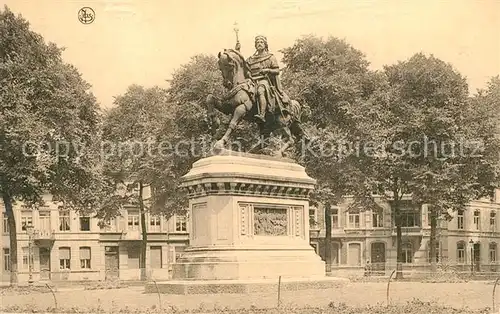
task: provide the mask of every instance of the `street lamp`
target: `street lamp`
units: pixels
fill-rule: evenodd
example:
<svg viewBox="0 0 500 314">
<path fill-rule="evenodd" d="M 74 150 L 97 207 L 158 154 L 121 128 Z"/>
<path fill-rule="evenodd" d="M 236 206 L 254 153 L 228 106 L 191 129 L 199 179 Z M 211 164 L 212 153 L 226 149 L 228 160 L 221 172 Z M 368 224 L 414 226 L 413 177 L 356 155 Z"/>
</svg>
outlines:
<svg viewBox="0 0 500 314">
<path fill-rule="evenodd" d="M 471 259 L 471 274 L 473 274 L 474 270 L 474 255 L 473 257 L 474 253 L 473 249 L 474 242 L 471 238 L 469 242 L 471 249 L 470 248 L 471 252 L 471 255 L 470 253 Z"/>
<path fill-rule="evenodd" d="M 32 239 L 34 232 L 34 227 L 31 225 L 27 225 L 26 227 L 26 231 L 28 235 L 29 239 L 29 252 L 28 258 L 29 272 L 29 276 L 28 283 L 31 284 L 33 283 L 32 268 Z"/>
</svg>

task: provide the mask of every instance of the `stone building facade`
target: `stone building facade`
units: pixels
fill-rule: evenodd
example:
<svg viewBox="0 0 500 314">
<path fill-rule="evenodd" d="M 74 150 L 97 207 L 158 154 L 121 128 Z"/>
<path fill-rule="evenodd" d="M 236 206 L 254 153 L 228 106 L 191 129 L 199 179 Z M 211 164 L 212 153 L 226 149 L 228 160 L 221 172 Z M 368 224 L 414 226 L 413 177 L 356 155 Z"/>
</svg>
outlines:
<svg viewBox="0 0 500 314">
<path fill-rule="evenodd" d="M 141 233 L 139 209 L 131 207 L 126 209 L 106 227 L 99 227 L 97 218 L 84 217 L 73 211 L 66 210 L 46 196 L 46 205 L 36 210 L 29 209 L 18 203 L 14 205 L 18 244 L 18 270 L 20 282 L 27 281 L 31 264 L 33 281 L 58 281 L 67 280 L 72 281 L 99 280 L 119 278 L 123 280 L 136 280 L 140 278 L 139 258 L 140 254 Z M 146 214 L 146 223 L 148 231 L 148 242 L 146 258 L 146 269 L 148 276 L 157 280 L 164 280 L 171 278 L 171 265 L 188 244 L 188 222 L 186 216 L 175 216 L 168 218 Z M 0 203 L 2 222 L 0 249 L 2 256 L 0 263 L 2 281 L 9 281 L 10 273 L 10 258 L 9 231 L 4 206 Z M 28 234 L 29 224 L 33 226 L 31 241 Z"/>
<path fill-rule="evenodd" d="M 333 207 L 331 216 L 332 230 L 330 243 L 326 243 L 325 219 L 324 208 L 310 208 L 310 230 L 311 244 L 324 261 L 327 249 L 331 251 L 332 265 L 332 273 L 339 275 L 356 275 L 363 274 L 365 267 L 369 261 L 372 271 L 387 275 L 396 268 L 397 257 L 396 250 L 396 229 L 393 223 L 391 207 L 390 203 L 379 201 L 384 209 L 381 213 L 361 210 L 357 213 L 346 211 L 350 198 L 346 197 L 344 202 L 337 207 Z M 453 218 L 449 221 L 442 219 L 438 220 L 437 237 L 438 262 L 443 267 L 450 267 L 463 271 L 500 272 L 500 190 L 497 190 L 494 198 L 478 200 L 470 203 L 466 210 L 450 213 Z M 402 237 L 403 249 L 402 253 L 403 269 L 407 272 L 429 271 L 430 263 L 430 215 L 427 204 L 417 208 L 412 206 L 409 197 L 404 202 L 402 213 Z"/>
</svg>

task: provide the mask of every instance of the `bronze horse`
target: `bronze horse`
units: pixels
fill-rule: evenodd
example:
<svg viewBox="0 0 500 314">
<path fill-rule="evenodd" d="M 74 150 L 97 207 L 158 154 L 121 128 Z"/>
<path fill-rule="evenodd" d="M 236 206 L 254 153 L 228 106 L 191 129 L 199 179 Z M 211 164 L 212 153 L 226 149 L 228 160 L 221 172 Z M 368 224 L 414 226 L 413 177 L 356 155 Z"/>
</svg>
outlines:
<svg viewBox="0 0 500 314">
<path fill-rule="evenodd" d="M 233 115 L 230 123 L 223 137 L 215 143 L 215 148 L 223 148 L 230 138 L 232 132 L 241 120 L 245 120 L 251 122 L 256 122 L 254 116 L 257 112 L 257 101 L 255 98 L 256 86 L 250 75 L 247 63 L 244 58 L 238 51 L 231 49 L 226 49 L 218 54 L 218 65 L 223 77 L 223 84 L 227 91 L 221 100 L 210 93 L 206 100 L 207 112 L 209 124 L 213 135 L 220 124 L 216 116 L 215 109 L 227 115 Z M 265 117 L 265 123 L 259 123 L 259 131 L 261 138 L 267 141 L 271 134 L 279 133 L 284 136 L 285 142 L 277 154 L 282 155 L 289 147 L 295 143 L 294 138 L 299 140 L 308 138 L 302 129 L 301 122 L 310 112 L 309 108 L 302 106 L 297 100 L 291 100 L 285 111 L 280 110 L 279 106 L 275 106 L 276 109 L 272 112 L 267 111 Z"/>
</svg>

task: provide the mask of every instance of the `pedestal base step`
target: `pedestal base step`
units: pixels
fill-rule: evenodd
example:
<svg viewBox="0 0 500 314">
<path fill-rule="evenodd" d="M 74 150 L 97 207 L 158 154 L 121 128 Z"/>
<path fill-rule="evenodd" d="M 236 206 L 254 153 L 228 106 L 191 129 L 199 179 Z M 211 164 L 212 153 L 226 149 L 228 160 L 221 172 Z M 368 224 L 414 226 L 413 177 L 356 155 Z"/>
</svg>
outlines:
<svg viewBox="0 0 500 314">
<path fill-rule="evenodd" d="M 282 291 L 292 291 L 314 289 L 323 289 L 336 288 L 348 284 L 349 280 L 345 278 L 329 277 L 324 277 L 320 278 L 282 278 L 280 285 L 279 279 L 245 280 L 208 280 L 204 281 L 198 280 L 176 280 L 160 282 L 151 282 L 146 284 L 145 289 L 145 293 L 157 293 L 183 295 L 192 294 L 220 294 L 224 293 L 231 294 L 268 293 L 277 293 L 279 284 Z"/>
</svg>

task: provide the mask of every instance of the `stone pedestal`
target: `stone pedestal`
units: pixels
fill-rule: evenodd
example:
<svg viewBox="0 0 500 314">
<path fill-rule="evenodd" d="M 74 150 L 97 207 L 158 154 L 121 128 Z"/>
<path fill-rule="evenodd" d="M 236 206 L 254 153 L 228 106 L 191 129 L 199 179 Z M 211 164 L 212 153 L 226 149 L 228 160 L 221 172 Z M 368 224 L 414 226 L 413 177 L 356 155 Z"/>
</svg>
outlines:
<svg viewBox="0 0 500 314">
<path fill-rule="evenodd" d="M 174 285 L 182 285 L 182 281 L 191 286 L 197 282 L 205 287 L 210 281 L 217 286 L 246 282 L 257 282 L 261 286 L 267 280 L 275 285 L 280 275 L 284 281 L 293 282 L 295 287 L 301 282 L 307 282 L 306 286 L 310 285 L 313 278 L 325 282 L 325 265 L 309 244 L 309 195 L 316 181 L 308 176 L 303 167 L 293 162 L 259 155 L 239 154 L 233 152 L 232 155 L 218 155 L 202 159 L 194 163 L 192 169 L 184 176 L 182 186 L 189 192 L 189 223 L 190 245 L 173 266 L 173 281 L 169 283 L 172 289 L 160 289 L 174 293 L 185 293 L 186 289 L 179 289 L 185 292 L 175 292 Z"/>
</svg>

